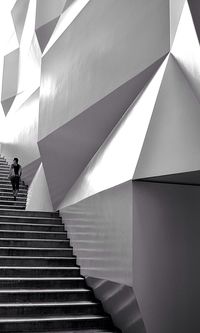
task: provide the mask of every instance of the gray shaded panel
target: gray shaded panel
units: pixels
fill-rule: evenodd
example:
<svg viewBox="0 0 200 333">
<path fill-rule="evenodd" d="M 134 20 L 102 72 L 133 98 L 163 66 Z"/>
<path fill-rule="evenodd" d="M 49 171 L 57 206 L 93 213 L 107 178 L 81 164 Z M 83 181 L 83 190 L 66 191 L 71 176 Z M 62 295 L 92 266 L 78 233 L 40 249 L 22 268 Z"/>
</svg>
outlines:
<svg viewBox="0 0 200 333">
<path fill-rule="evenodd" d="M 67 8 L 69 8 L 72 3 L 76 1 L 74 0 L 66 0 L 66 3 L 63 9 L 63 13 Z"/>
<path fill-rule="evenodd" d="M 156 177 L 145 178 L 145 181 L 169 183 L 173 183 L 193 185 L 200 185 L 200 172 L 199 170 L 197 171 L 182 173 L 180 173 Z"/>
<path fill-rule="evenodd" d="M 1 102 L 5 115 L 7 115 L 7 113 L 8 113 L 13 102 L 15 98 L 15 96 L 11 97 L 5 100 L 1 101 Z"/>
<path fill-rule="evenodd" d="M 186 0 L 170 0 L 170 42 L 171 46 L 172 46 L 177 29 L 180 18 L 183 8 L 184 4 Z"/>
<path fill-rule="evenodd" d="M 132 181 L 129 181 L 113 188 L 99 193 L 71 206 L 59 210 L 62 217 L 75 254 L 81 267 L 81 273 L 85 276 L 90 276 L 110 280 L 122 284 L 133 286 L 132 268 L 133 264 L 133 259 L 132 246 L 133 239 L 132 198 Z"/>
<path fill-rule="evenodd" d="M 200 2 L 195 0 L 188 0 L 189 5 L 190 9 L 193 19 L 195 27 L 199 41 L 200 43 Z"/>
<path fill-rule="evenodd" d="M 66 0 L 55 0 L 51 1 L 47 0 L 37 0 L 36 20 L 36 27 L 35 25 L 36 30 L 40 27 L 47 23 L 47 22 L 51 21 L 62 13 Z"/>
<path fill-rule="evenodd" d="M 123 333 L 146 333 L 144 325 L 138 305 L 134 292 L 133 288 L 128 286 L 112 282 L 112 281 L 95 278 L 91 277 L 87 277 L 86 280 L 87 284 L 92 288 L 94 292 L 96 297 L 101 301 L 106 312 L 110 314 L 115 325 L 117 327 L 122 330 Z"/>
<path fill-rule="evenodd" d="M 18 79 L 19 59 L 19 49 L 15 50 L 4 57 L 3 79 L 2 84 L 2 92 L 1 99 L 4 100 L 14 96 L 17 94 L 18 83 Z"/>
<path fill-rule="evenodd" d="M 77 178 L 101 145 L 110 132 L 133 101 L 159 67 L 163 60 L 162 58 L 149 67 L 144 71 L 129 81 L 95 104 L 75 118 L 39 142 L 39 148 L 46 175 L 52 201 L 55 209 L 57 207 Z M 55 167 L 57 171 L 55 174 Z"/>
<path fill-rule="evenodd" d="M 200 187 L 183 185 L 156 184 L 144 182 L 133 182 L 133 219 L 134 223 L 133 230 L 133 271 L 134 289 L 146 328 L 148 333 L 177 333 L 200 332 L 200 319 L 199 315 L 200 301 L 200 265 L 199 261 L 200 245 L 200 211 L 199 207 Z"/>
<path fill-rule="evenodd" d="M 199 103 L 182 71 L 177 64 L 173 57 L 170 57 L 162 83 L 155 107 L 147 133 L 142 150 L 134 176 L 134 179 L 159 176 L 163 175 L 194 171 L 199 170 L 200 162 L 200 147 L 199 143 L 200 137 L 200 120 Z"/>
<path fill-rule="evenodd" d="M 35 160 L 34 161 L 27 165 L 23 168 L 23 173 L 22 178 L 26 185 L 30 185 L 31 181 L 32 183 L 33 177 L 34 177 L 36 172 L 38 169 L 41 162 L 41 159 L 39 158 Z"/>
<path fill-rule="evenodd" d="M 76 116 L 126 82 L 137 75 L 150 65 L 169 51 L 170 43 L 169 18 L 169 3 L 165 0 L 145 0 L 141 1 L 125 0 L 103 0 L 99 1 L 90 1 L 55 43 L 43 57 L 40 96 L 40 108 L 39 141 L 43 138 Z"/>
<path fill-rule="evenodd" d="M 57 17 L 51 21 L 42 26 L 36 30 L 36 33 L 40 47 L 41 51 L 43 52 L 53 32 L 59 18 L 59 16 Z"/>
<path fill-rule="evenodd" d="M 28 8 L 29 4 L 29 0 L 17 0 L 11 12 L 12 14 L 13 19 L 17 36 L 19 43 L 21 40 L 21 38 L 24 26 L 25 21 Z"/>
</svg>

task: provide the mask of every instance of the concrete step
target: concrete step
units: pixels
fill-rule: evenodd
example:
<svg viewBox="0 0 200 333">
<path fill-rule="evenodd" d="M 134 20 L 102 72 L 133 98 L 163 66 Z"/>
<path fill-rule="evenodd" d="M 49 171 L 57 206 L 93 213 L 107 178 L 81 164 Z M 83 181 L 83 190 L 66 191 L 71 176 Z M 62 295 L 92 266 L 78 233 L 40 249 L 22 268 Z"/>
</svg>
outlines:
<svg viewBox="0 0 200 333">
<path fill-rule="evenodd" d="M 29 218 L 29 217 L 37 219 L 41 218 L 48 219 L 59 219 L 61 222 L 61 217 L 59 217 L 59 212 L 53 212 L 35 211 L 24 211 L 20 212 L 16 211 L 17 212 L 11 211 L 9 211 L 9 209 L 6 211 L 1 211 L 0 209 L 0 216 L 3 215 L 16 217 L 20 216 L 21 217 Z"/>
<path fill-rule="evenodd" d="M 0 265 L 1 267 L 6 266 L 12 266 L 17 267 L 21 266 L 26 267 L 40 267 L 38 266 L 45 267 L 72 267 L 76 265 L 76 258 L 75 256 L 65 257 L 36 257 L 30 256 L 32 257 L 18 256 L 0 256 Z"/>
<path fill-rule="evenodd" d="M 6 205 L 0 205 L 0 209 L 7 210 L 9 206 L 9 209 L 16 210 L 21 210 L 19 211 L 24 210 L 25 210 L 26 206 L 26 205 L 21 206 L 20 204 L 20 206 L 16 205 L 12 205 L 14 206 L 10 205 L 11 206 Z"/>
<path fill-rule="evenodd" d="M 1 187 L 0 185 L 0 193 L 13 193 L 13 190 L 11 184 L 10 186 L 6 186 L 2 185 Z M 25 194 L 27 195 L 28 190 L 29 189 L 20 187 L 19 190 L 18 194 Z"/>
<path fill-rule="evenodd" d="M 0 195 L 0 202 L 9 201 L 13 201 L 11 202 L 15 201 L 13 199 L 14 197 L 12 193 L 9 194 L 11 195 L 4 196 L 6 195 L 1 195 L 1 192 Z M 17 195 L 16 200 L 17 202 L 26 203 L 27 198 L 26 197 L 26 196 Z"/>
<path fill-rule="evenodd" d="M 11 289 L 9 290 L 16 289 L 43 289 L 48 288 L 46 289 L 65 288 L 71 289 L 78 288 L 84 288 L 87 286 L 83 277 L 77 276 L 79 277 L 49 277 L 51 278 L 45 277 L 28 277 L 30 278 L 24 277 L 10 277 L 0 278 L 0 290 Z"/>
<path fill-rule="evenodd" d="M 80 276 L 80 271 L 79 267 L 76 266 L 72 267 L 33 267 L 35 268 L 20 266 L 21 267 L 4 266 L 0 266 L 0 277 L 71 277 Z"/>
<path fill-rule="evenodd" d="M 19 207 L 26 207 L 26 200 L 24 201 L 25 200 L 21 200 L 21 198 L 16 198 L 16 199 L 15 201 L 13 196 L 11 200 L 0 200 L 0 206 L 6 207 L 6 209 L 11 209 L 14 207 L 12 206 Z"/>
<path fill-rule="evenodd" d="M 37 231 L 32 231 L 14 230 L 0 230 L 0 239 L 5 238 L 15 238 L 20 239 L 18 238 L 33 239 L 40 239 L 59 240 L 63 240 L 67 239 L 67 237 L 66 232 L 55 232 Z"/>
<path fill-rule="evenodd" d="M 0 197 L 6 199 L 4 198 L 8 199 L 6 198 L 12 198 L 13 200 L 13 192 L 12 190 L 8 191 L 1 191 L 0 189 Z M 17 198 L 23 198 L 25 201 L 27 197 L 27 192 L 21 193 L 22 192 L 18 192 Z"/>
<path fill-rule="evenodd" d="M 2 302 L 3 303 L 42 303 L 56 302 L 89 301 L 94 301 L 93 293 L 88 289 L 83 289 L 80 288 L 76 289 L 49 289 L 51 290 L 46 289 L 42 290 L 38 289 L 34 290 L 35 289 L 25 290 L 0 290 L 0 306 Z"/>
<path fill-rule="evenodd" d="M 65 248 L 70 246 L 70 242 L 68 239 L 64 240 L 60 240 L 36 239 L 30 239 L 4 238 L 0 238 L 0 247 L 31 247 L 35 248 L 36 247 L 47 248 L 51 247 L 52 248 Z"/>
<path fill-rule="evenodd" d="M 12 214 L 12 211 L 5 211 L 5 213 L 4 215 L 1 209 L 0 211 L 0 222 L 20 223 L 39 224 L 53 224 L 53 225 L 57 224 L 58 225 L 62 225 L 62 221 L 60 217 L 55 218 L 39 217 L 34 216 L 24 215 L 24 211 L 14 211 L 14 214 Z"/>
<path fill-rule="evenodd" d="M 63 329 L 67 330 L 70 329 L 80 329 L 78 330 L 87 329 L 108 329 L 112 328 L 110 317 L 102 315 L 81 315 L 71 316 L 66 316 L 47 317 L 27 318 L 10 318 L 0 319 L 0 331 L 5 333 L 6 332 L 14 333 L 15 332 L 22 332 L 26 331 L 31 332 L 40 332 L 43 330 L 47 331 L 52 330 L 57 331 Z"/>
<path fill-rule="evenodd" d="M 73 250 L 71 247 L 67 248 L 46 248 L 48 249 L 43 248 L 39 248 L 13 247 L 0 247 L 0 256 L 23 256 L 36 257 L 34 256 L 43 257 L 69 257 L 73 255 Z"/>
<path fill-rule="evenodd" d="M 25 223 L 14 223 L 4 222 L 0 222 L 0 231 L 3 230 L 13 230 L 34 231 L 53 232 L 64 232 L 64 225 L 43 224 Z"/>
</svg>

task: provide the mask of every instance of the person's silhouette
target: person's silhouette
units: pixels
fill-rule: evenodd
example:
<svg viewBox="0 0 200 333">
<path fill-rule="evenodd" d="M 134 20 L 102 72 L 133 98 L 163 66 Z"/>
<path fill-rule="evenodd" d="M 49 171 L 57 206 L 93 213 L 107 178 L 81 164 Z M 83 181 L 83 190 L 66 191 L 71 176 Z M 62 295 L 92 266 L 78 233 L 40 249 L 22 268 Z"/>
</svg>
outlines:
<svg viewBox="0 0 200 333">
<path fill-rule="evenodd" d="M 22 168 L 20 164 L 18 164 L 18 158 L 14 158 L 13 160 L 13 164 L 11 165 L 8 178 L 10 179 L 12 186 L 13 190 L 14 200 L 16 200 L 16 196 L 17 196 L 19 190 L 19 186 L 20 178 L 22 174 Z"/>
</svg>

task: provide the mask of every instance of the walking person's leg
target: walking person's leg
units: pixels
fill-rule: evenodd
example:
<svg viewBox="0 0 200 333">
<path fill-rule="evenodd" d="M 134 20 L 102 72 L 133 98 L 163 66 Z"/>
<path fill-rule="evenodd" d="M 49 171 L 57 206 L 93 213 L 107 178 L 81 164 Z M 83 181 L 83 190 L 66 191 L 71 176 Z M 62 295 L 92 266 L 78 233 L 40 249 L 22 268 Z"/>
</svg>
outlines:
<svg viewBox="0 0 200 333">
<path fill-rule="evenodd" d="M 16 176 L 15 177 L 15 199 L 17 195 L 19 190 L 19 185 L 20 177 Z"/>
<path fill-rule="evenodd" d="M 15 198 L 16 185 L 15 182 L 15 177 L 13 177 L 15 176 L 11 177 L 11 180 L 10 178 L 13 190 L 13 194 Z"/>
</svg>

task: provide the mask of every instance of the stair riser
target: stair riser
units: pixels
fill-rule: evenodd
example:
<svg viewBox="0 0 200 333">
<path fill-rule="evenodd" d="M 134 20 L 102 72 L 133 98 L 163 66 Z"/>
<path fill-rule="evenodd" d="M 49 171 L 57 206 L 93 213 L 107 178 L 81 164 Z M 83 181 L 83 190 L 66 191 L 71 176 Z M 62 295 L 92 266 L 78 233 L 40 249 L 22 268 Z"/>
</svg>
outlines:
<svg viewBox="0 0 200 333">
<path fill-rule="evenodd" d="M 48 219 L 38 218 L 24 217 L 20 217 L 20 214 L 22 212 L 16 212 L 16 215 L 19 214 L 19 216 L 13 217 L 15 216 L 0 216 L 0 222 L 4 222 L 19 223 L 39 224 L 47 224 L 62 225 L 62 223 L 61 219 L 57 218 Z M 1 212 L 0 214 L 1 215 Z"/>
<path fill-rule="evenodd" d="M 3 198 L 7 197 L 5 198 L 9 197 L 13 199 L 13 191 L 0 191 L 0 194 L 1 200 L 5 200 Z M 25 192 L 23 193 L 24 192 L 19 193 L 21 192 L 18 192 L 17 199 L 18 199 L 20 198 L 25 200 L 27 195 L 27 193 Z"/>
<path fill-rule="evenodd" d="M 66 233 L 48 233 L 42 232 L 44 233 L 30 232 L 19 232 L 15 231 L 11 232 L 7 231 L 3 232 L 4 231 L 0 231 L 0 238 L 15 238 L 38 239 L 49 239 L 53 240 L 56 239 L 60 240 L 64 240 L 67 238 Z"/>
<path fill-rule="evenodd" d="M 0 290 L 9 289 L 27 289 L 31 288 L 36 289 L 43 289 L 45 288 L 50 289 L 69 288 L 67 289 L 80 288 L 84 288 L 86 287 L 85 282 L 84 280 L 75 280 L 70 280 L 42 280 L 12 280 L 8 281 L 6 280 L 0 281 Z"/>
<path fill-rule="evenodd" d="M 0 318 L 5 318 L 14 317 L 19 318 L 21 317 L 34 318 L 40 317 L 41 314 L 48 317 L 51 316 L 56 316 L 77 315 L 75 316 L 82 315 L 86 315 L 90 314 L 96 315 L 101 313 L 102 309 L 102 307 L 98 304 L 94 304 L 96 305 L 78 305 L 74 306 L 68 305 L 70 306 L 46 306 L 28 307 L 24 307 L 20 306 L 16 307 L 4 307 L 0 306 Z"/>
<path fill-rule="evenodd" d="M 8 209 L 9 206 L 9 209 L 16 210 L 21 210 L 19 211 L 24 210 L 25 210 L 26 206 L 26 205 L 21 206 L 15 205 L 11 206 L 13 205 L 7 206 L 9 205 L 0 205 L 0 209 Z"/>
<path fill-rule="evenodd" d="M 5 207 L 7 209 L 13 209 L 11 208 L 15 207 L 15 209 L 19 209 L 19 205 L 21 207 L 26 207 L 26 201 L 16 200 L 17 201 L 12 200 L 14 201 L 2 201 L 1 199 L 0 203 L 0 207 Z"/>
<path fill-rule="evenodd" d="M 71 259 L 47 259 L 41 258 L 37 259 L 33 259 L 19 258 L 21 259 L 15 258 L 0 258 L 0 266 L 11 266 L 15 267 L 17 266 L 37 267 L 41 266 L 42 267 L 68 267 L 72 266 L 72 267 L 76 265 L 76 258 L 74 257 L 69 258 Z"/>
<path fill-rule="evenodd" d="M 7 223 L 1 224 L 0 222 L 0 231 L 3 230 L 12 230 L 29 231 L 35 231 L 52 232 L 64 232 L 64 225 L 56 226 L 47 226 L 33 225 L 29 225 L 23 224 L 25 225 L 15 224 L 11 224 Z"/>
<path fill-rule="evenodd" d="M 61 220 L 61 219 L 58 212 L 50 212 L 34 211 L 23 211 L 19 213 L 21 215 L 19 216 L 24 216 L 25 218 L 30 217 L 37 217 L 38 219 L 43 217 L 44 218 L 52 218 Z M 15 212 L 3 211 L 0 210 L 0 215 L 6 215 L 15 216 Z M 20 194 L 20 191 L 19 192 Z M 8 214 L 9 213 L 11 214 Z"/>
<path fill-rule="evenodd" d="M 13 193 L 13 189 L 11 185 L 12 184 L 1 184 L 0 182 L 0 192 L 2 192 Z M 21 193 L 26 194 L 28 193 L 27 188 L 21 185 L 19 186 L 19 190 L 18 194 Z"/>
<path fill-rule="evenodd" d="M 42 250 L 34 249 L 36 250 L 26 249 L 3 249 L 0 248 L 0 256 L 24 256 L 51 257 L 69 257 L 73 255 L 73 250 L 71 249 L 64 249 L 62 250 L 63 251 L 50 249 L 46 250 Z"/>
<path fill-rule="evenodd" d="M 94 301 L 94 299 L 91 292 L 76 292 L 70 291 L 72 292 L 48 293 L 21 293 L 23 294 L 17 293 L 12 293 L 14 294 L 7 293 L 5 294 L 0 292 L 0 305 L 1 307 L 1 303 L 26 303 L 55 302 L 68 302 L 89 301 Z"/>
<path fill-rule="evenodd" d="M 50 248 L 48 247 L 55 248 L 62 248 L 69 247 L 70 245 L 69 240 L 63 241 L 64 242 L 44 241 L 36 240 L 38 241 L 28 240 L 27 241 L 22 239 L 20 240 L 8 240 L 4 239 L 6 240 L 0 240 L 0 247 L 24 247 L 33 247 Z"/>
<path fill-rule="evenodd" d="M 14 198 L 12 194 L 9 196 L 5 197 L 0 195 L 0 202 L 4 202 L 6 201 L 10 202 L 10 201 L 12 202 Z M 26 203 L 26 197 L 20 197 L 22 196 L 18 197 L 17 195 L 16 200 L 17 202 Z"/>
<path fill-rule="evenodd" d="M 66 330 L 73 329 L 80 329 L 78 330 L 87 329 L 107 329 L 111 328 L 110 325 L 110 320 L 107 318 L 99 318 L 97 319 L 82 319 L 70 321 L 68 320 L 51 320 L 41 321 L 39 320 L 35 322 L 14 322 L 0 323 L 0 331 L 3 332 L 8 332 L 12 333 L 17 332 L 26 332 L 24 331 L 30 332 L 53 331 L 57 331 L 62 329 Z"/>
<path fill-rule="evenodd" d="M 43 269 L 39 269 L 35 268 L 31 269 L 26 269 L 16 268 L 18 269 L 11 268 L 7 268 L 3 269 L 3 267 L 0 271 L 0 277 L 75 277 L 79 276 L 80 272 L 79 269 L 72 269 L 74 268 L 67 269 L 61 269 L 63 268 L 55 269 L 51 269 L 47 268 Z"/>
</svg>

